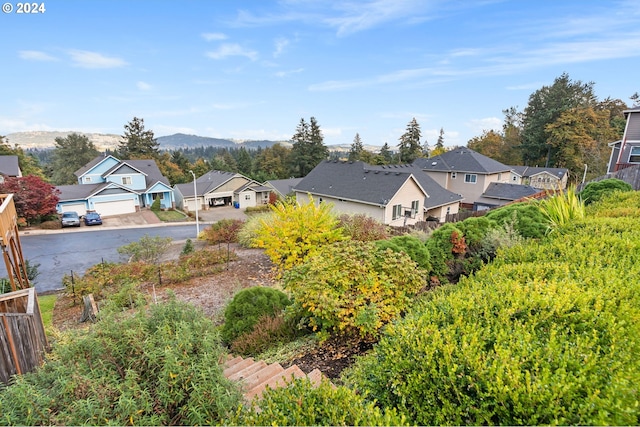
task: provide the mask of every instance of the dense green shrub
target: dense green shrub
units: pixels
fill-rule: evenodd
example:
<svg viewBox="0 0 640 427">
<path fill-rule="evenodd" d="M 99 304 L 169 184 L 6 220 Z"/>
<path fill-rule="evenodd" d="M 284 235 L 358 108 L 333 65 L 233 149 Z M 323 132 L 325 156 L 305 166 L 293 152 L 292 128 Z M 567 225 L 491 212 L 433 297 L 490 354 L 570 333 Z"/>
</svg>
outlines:
<svg viewBox="0 0 640 427">
<path fill-rule="evenodd" d="M 16 378 L 14 384 L 0 391 L 0 424 L 16 425 L 219 425 L 240 403 L 241 395 L 236 386 L 224 378 L 219 360 L 224 353 L 213 323 L 191 305 L 172 301 L 168 303 L 153 306 L 149 312 L 140 311 L 133 316 L 108 317 L 101 320 L 94 327 L 60 339 L 45 365 L 36 372 Z"/>
<path fill-rule="evenodd" d="M 462 262 L 461 260 L 466 252 L 466 246 L 462 231 L 457 226 L 452 223 L 447 223 L 434 231 L 425 243 L 431 258 L 431 270 L 430 275 L 435 276 L 442 282 L 448 282 L 453 272 L 460 273 Z"/>
<path fill-rule="evenodd" d="M 416 237 L 408 235 L 401 236 L 397 236 L 386 240 L 381 240 L 374 242 L 379 249 L 390 249 L 396 252 L 404 252 L 420 267 L 428 271 L 431 269 L 430 257 L 429 252 L 423 241 L 422 241 Z"/>
<path fill-rule="evenodd" d="M 608 195 L 603 195 L 601 199 L 596 203 L 590 204 L 586 209 L 587 213 L 594 217 L 606 217 L 610 218 L 627 217 L 640 217 L 640 191 L 632 191 L 630 192 L 615 192 Z"/>
<path fill-rule="evenodd" d="M 157 212 L 161 210 L 161 201 L 159 197 L 156 197 L 150 207 L 150 210 L 154 212 Z"/>
<path fill-rule="evenodd" d="M 194 247 L 192 240 L 189 238 L 187 239 L 186 239 L 185 243 L 181 251 L 181 255 L 187 255 L 193 253 L 195 248 Z"/>
<path fill-rule="evenodd" d="M 288 388 L 268 389 L 259 401 L 255 402 L 253 407 L 246 407 L 224 423 L 230 425 L 261 426 L 265 425 L 294 426 L 393 426 L 408 425 L 405 418 L 398 415 L 394 409 L 381 410 L 373 403 L 364 401 L 362 397 L 345 387 L 335 387 L 325 380 L 316 389 L 307 379 L 297 379 Z"/>
<path fill-rule="evenodd" d="M 637 218 L 590 219 L 569 224 L 565 234 L 541 241 L 515 246 L 472 277 L 462 279 L 458 285 L 437 290 L 402 320 L 386 329 L 384 337 L 371 354 L 360 360 L 346 382 L 366 391 L 384 407 L 395 407 L 413 423 L 424 425 L 532 425 L 551 424 L 574 425 L 637 425 L 640 420 L 638 401 L 640 333 L 640 222 Z"/>
<path fill-rule="evenodd" d="M 614 178 L 588 183 L 578 195 L 584 202 L 587 205 L 597 202 L 604 196 L 617 191 L 622 192 L 632 191 L 633 189 L 631 185 L 624 181 Z"/>
<path fill-rule="evenodd" d="M 386 226 L 380 222 L 369 216 L 364 214 L 358 214 L 350 215 L 344 214 L 339 216 L 339 225 L 347 236 L 354 240 L 365 241 L 374 241 L 384 239 L 386 239 L 388 235 Z"/>
<path fill-rule="evenodd" d="M 472 217 L 468 218 L 463 221 L 456 223 L 456 227 L 461 231 L 465 238 L 465 242 L 469 251 L 477 252 L 480 248 L 484 239 L 489 231 L 497 227 L 497 222 L 484 216 L 479 217 Z"/>
<path fill-rule="evenodd" d="M 266 315 L 272 316 L 278 314 L 287 306 L 292 304 L 287 295 L 280 291 L 272 288 L 259 286 L 241 290 L 234 297 L 224 310 L 224 324 L 221 331 L 222 337 L 227 343 L 231 343 L 243 334 L 251 332 L 259 319 Z"/>
<path fill-rule="evenodd" d="M 506 206 L 490 211 L 485 217 L 490 220 L 494 221 L 500 225 L 504 225 L 511 222 L 518 234 L 525 238 L 540 238 L 545 235 L 547 227 L 547 223 L 542 213 L 535 203 L 525 202 L 510 204 Z"/>
<path fill-rule="evenodd" d="M 395 318 L 407 308 L 411 300 L 426 284 L 425 278 L 426 272 L 418 267 L 405 253 L 389 250 L 377 250 L 374 243 L 349 240 L 324 246 L 304 263 L 286 273 L 284 277 L 284 288 L 291 293 L 294 302 L 293 310 L 307 318 L 312 329 L 322 331 L 324 336 L 330 333 L 357 334 L 364 336 L 376 336 L 379 332 L 380 328 Z"/>
</svg>

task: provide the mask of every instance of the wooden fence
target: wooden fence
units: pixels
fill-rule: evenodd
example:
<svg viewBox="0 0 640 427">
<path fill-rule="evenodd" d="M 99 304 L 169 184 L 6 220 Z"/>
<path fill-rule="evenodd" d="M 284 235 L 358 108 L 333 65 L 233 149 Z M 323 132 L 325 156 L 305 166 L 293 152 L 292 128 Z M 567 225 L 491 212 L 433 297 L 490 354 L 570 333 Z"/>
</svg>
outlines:
<svg viewBox="0 0 640 427">
<path fill-rule="evenodd" d="M 34 370 L 40 366 L 44 359 L 44 355 L 48 345 L 40 312 L 35 289 L 29 288 L 0 295 L 0 383 L 8 383 L 13 375 L 26 373 Z"/>
<path fill-rule="evenodd" d="M 601 176 L 597 178 L 590 180 L 587 184 L 590 182 L 595 182 L 605 180 L 605 179 L 616 178 L 626 182 L 630 184 L 635 191 L 640 190 L 640 165 L 630 165 L 619 170 L 606 175 Z M 577 189 L 581 190 L 582 186 Z"/>
</svg>

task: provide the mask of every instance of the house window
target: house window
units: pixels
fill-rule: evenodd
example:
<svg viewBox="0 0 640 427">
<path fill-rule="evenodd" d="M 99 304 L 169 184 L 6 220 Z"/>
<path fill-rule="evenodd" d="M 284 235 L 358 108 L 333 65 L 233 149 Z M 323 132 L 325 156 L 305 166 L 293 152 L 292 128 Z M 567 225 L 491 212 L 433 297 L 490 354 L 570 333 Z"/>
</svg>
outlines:
<svg viewBox="0 0 640 427">
<path fill-rule="evenodd" d="M 415 217 L 419 210 L 419 200 L 414 200 L 416 201 L 412 201 L 412 205 L 411 208 L 412 212 L 412 216 Z"/>
<path fill-rule="evenodd" d="M 402 206 L 399 204 L 393 206 L 392 219 L 393 220 L 395 220 L 401 217 L 402 215 Z"/>
<path fill-rule="evenodd" d="M 122 184 L 125 185 L 131 185 L 132 183 L 132 178 L 127 176 L 128 177 L 122 177 Z"/>
<path fill-rule="evenodd" d="M 512 181 L 517 182 L 517 176 L 513 176 L 512 179 Z"/>
<path fill-rule="evenodd" d="M 245 195 L 245 200 L 250 200 L 251 198 L 252 197 L 248 194 Z"/>
<path fill-rule="evenodd" d="M 456 179 L 457 175 L 457 174 L 456 172 L 452 172 L 451 174 L 451 178 L 454 179 Z"/>
<path fill-rule="evenodd" d="M 632 147 L 629 159 L 629 163 L 640 163 L 640 147 Z"/>
<path fill-rule="evenodd" d="M 502 173 L 499 173 L 498 176 L 498 181 L 501 181 L 502 179 Z"/>
<path fill-rule="evenodd" d="M 91 177 L 85 177 L 85 180 L 84 178 L 85 183 L 89 183 L 93 181 L 92 180 Z"/>
<path fill-rule="evenodd" d="M 152 197 L 154 201 L 155 200 L 158 199 L 163 200 L 164 198 L 164 193 L 154 193 Z"/>
<path fill-rule="evenodd" d="M 467 183 L 476 183 L 477 181 L 477 175 L 475 174 L 465 174 L 465 177 L 464 182 Z"/>
</svg>

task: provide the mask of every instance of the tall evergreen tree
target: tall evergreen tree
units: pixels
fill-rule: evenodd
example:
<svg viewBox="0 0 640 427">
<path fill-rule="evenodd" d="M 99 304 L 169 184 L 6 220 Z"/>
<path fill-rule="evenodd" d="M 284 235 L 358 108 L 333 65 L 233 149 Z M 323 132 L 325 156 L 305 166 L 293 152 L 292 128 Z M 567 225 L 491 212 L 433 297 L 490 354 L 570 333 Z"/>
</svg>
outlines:
<svg viewBox="0 0 640 427">
<path fill-rule="evenodd" d="M 76 184 L 78 180 L 74 173 L 78 169 L 97 157 L 100 153 L 86 135 L 82 135 L 73 133 L 64 138 L 60 137 L 55 138 L 55 144 L 53 152 L 52 165 L 52 173 L 51 180 L 56 185 L 65 185 Z"/>
<path fill-rule="evenodd" d="M 388 164 L 392 162 L 393 158 L 393 155 L 389 145 L 386 141 L 382 147 L 381 146 L 380 154 L 384 160 L 384 164 Z"/>
<path fill-rule="evenodd" d="M 422 147 L 420 142 L 421 134 L 420 126 L 414 117 L 407 126 L 406 131 L 399 139 L 400 143 L 398 144 L 400 160 L 398 161 L 401 163 L 412 163 L 417 158 L 421 156 Z"/>
<path fill-rule="evenodd" d="M 304 118 L 301 119 L 292 138 L 292 148 L 290 156 L 291 175 L 298 177 L 304 177 L 319 163 L 327 158 L 329 154 L 328 148 L 324 145 L 322 133 L 315 117 L 311 117 L 309 123 L 305 122 Z"/>
<path fill-rule="evenodd" d="M 236 162 L 237 166 L 240 173 L 246 176 L 250 176 L 252 173 L 252 160 L 251 156 L 243 146 L 237 151 Z"/>
<path fill-rule="evenodd" d="M 363 144 L 358 132 L 356 134 L 350 148 L 348 159 L 350 161 L 354 161 L 361 160 L 361 156 L 364 150 Z"/>
<path fill-rule="evenodd" d="M 135 159 L 156 158 L 159 152 L 159 144 L 155 138 L 152 130 L 145 130 L 144 119 L 140 118 L 134 117 L 132 121 L 125 125 L 125 132 L 122 137 L 123 139 L 119 145 L 117 151 L 117 155 L 122 159 Z"/>
<path fill-rule="evenodd" d="M 438 138 L 434 147 L 434 148 L 431 153 L 431 156 L 437 156 L 442 154 L 446 151 L 444 145 L 444 131 L 441 127 Z"/>
<path fill-rule="evenodd" d="M 525 165 L 545 165 L 552 168 L 555 164 L 555 154 L 559 149 L 548 142 L 550 136 L 547 126 L 555 122 L 568 109 L 594 107 L 596 103 L 596 97 L 593 90 L 594 82 L 585 83 L 578 81 L 572 81 L 567 73 L 563 73 L 560 77 L 556 78 L 551 86 L 545 86 L 530 95 L 528 104 L 523 113 L 522 146 L 523 161 Z"/>
</svg>

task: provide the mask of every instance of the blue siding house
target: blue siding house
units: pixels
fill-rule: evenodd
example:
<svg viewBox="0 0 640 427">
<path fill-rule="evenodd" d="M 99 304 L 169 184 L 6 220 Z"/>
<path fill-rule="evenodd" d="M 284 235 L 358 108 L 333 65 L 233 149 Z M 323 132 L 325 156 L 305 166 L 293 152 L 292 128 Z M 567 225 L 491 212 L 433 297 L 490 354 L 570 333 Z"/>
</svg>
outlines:
<svg viewBox="0 0 640 427">
<path fill-rule="evenodd" d="M 150 207 L 154 200 L 160 199 L 161 208 L 166 209 L 175 207 L 175 201 L 173 191 L 167 178 L 162 175 L 154 160 L 120 160 L 111 155 L 106 156 L 99 156 L 75 172 L 78 179 L 78 185 L 66 185 L 56 187 L 61 191 L 60 200 L 57 206 L 58 212 L 75 211 L 83 215 L 89 210 L 95 210 L 103 216 L 117 215 L 136 212 L 143 208 Z"/>
</svg>

